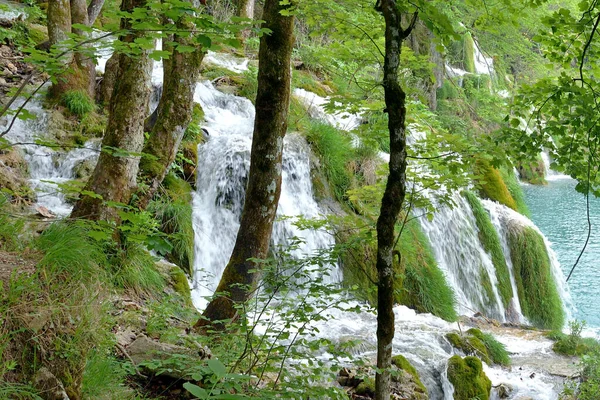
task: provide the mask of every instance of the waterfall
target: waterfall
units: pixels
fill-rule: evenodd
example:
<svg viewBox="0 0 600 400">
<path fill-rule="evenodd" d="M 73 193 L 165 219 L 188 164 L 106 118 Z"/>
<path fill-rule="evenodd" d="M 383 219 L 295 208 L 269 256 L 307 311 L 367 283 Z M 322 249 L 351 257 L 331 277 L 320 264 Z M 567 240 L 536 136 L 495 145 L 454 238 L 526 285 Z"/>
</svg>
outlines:
<svg viewBox="0 0 600 400">
<path fill-rule="evenodd" d="M 479 239 L 475 217 L 467 200 L 455 192 L 453 196 L 454 207 L 440 206 L 431 221 L 421 218 L 421 225 L 432 247 L 439 266 L 444 273 L 450 285 L 455 291 L 459 314 L 470 315 L 480 312 L 489 317 L 505 321 L 505 311 L 497 287 L 497 280 L 495 270 L 491 257 L 483 247 Z M 482 282 L 486 279 L 491 282 L 492 296 L 484 291 Z"/>
<path fill-rule="evenodd" d="M 206 143 L 199 146 L 198 156 L 197 191 L 194 196 L 193 204 L 195 239 L 195 262 L 192 297 L 196 306 L 201 309 L 206 305 L 206 297 L 213 295 L 234 246 L 244 202 L 244 195 L 250 164 L 250 154 L 255 113 L 254 107 L 249 100 L 220 92 L 208 81 L 198 84 L 194 99 L 201 104 L 205 114 L 205 127 L 209 138 Z M 282 166 L 282 189 L 277 213 L 278 219 L 274 225 L 272 239 L 273 245 L 285 245 L 294 237 L 302 238 L 303 242 L 292 254 L 297 257 L 313 255 L 319 250 L 331 247 L 334 243 L 333 237 L 322 230 L 300 230 L 291 219 L 280 217 L 301 216 L 308 218 L 319 218 L 323 213 L 313 198 L 309 159 L 309 149 L 305 140 L 297 135 L 289 134 L 284 141 L 284 152 Z M 332 283 L 341 280 L 341 273 L 336 266 L 331 266 L 332 270 L 329 279 Z"/>
</svg>

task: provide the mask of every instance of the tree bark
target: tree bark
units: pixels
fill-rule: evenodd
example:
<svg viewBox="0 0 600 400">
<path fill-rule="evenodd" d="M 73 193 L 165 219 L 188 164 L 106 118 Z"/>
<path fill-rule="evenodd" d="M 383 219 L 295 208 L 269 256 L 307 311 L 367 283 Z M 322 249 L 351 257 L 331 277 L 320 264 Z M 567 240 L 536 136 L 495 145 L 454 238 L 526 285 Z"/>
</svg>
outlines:
<svg viewBox="0 0 600 400">
<path fill-rule="evenodd" d="M 193 97 L 196 85 L 199 77 L 201 64 L 205 53 L 205 49 L 199 48 L 193 52 L 181 53 L 174 49 L 170 59 L 163 59 L 164 71 L 163 90 L 157 110 L 157 118 L 152 128 L 149 138 L 144 147 L 143 153 L 151 155 L 157 159 L 143 158 L 140 164 L 140 177 L 148 184 L 148 188 L 137 203 L 140 208 L 146 208 L 162 182 L 175 158 L 185 131 L 192 119 L 194 102 Z M 174 41 L 183 45 L 192 45 L 188 38 L 177 36 Z M 186 28 L 181 24 L 180 28 Z"/>
<path fill-rule="evenodd" d="M 109 105 L 119 73 L 119 55 L 115 52 L 107 61 L 105 68 L 104 74 L 101 81 L 97 95 L 97 101 L 106 109 Z"/>
<path fill-rule="evenodd" d="M 92 0 L 89 5 L 87 9 L 88 18 L 89 22 L 89 26 L 92 26 L 99 15 L 101 11 L 104 4 L 105 0 Z"/>
<path fill-rule="evenodd" d="M 393 307 L 394 301 L 394 275 L 393 264 L 394 242 L 394 228 L 405 197 L 406 187 L 406 115 L 405 94 L 398 81 L 398 72 L 402 42 L 409 35 L 416 20 L 416 13 L 410 25 L 405 31 L 401 26 L 401 15 L 394 0 L 381 0 L 380 8 L 385 20 L 385 55 L 383 83 L 386 107 L 388 114 L 388 127 L 390 138 L 390 151 L 389 174 L 381 205 L 380 214 L 377 221 L 377 259 L 376 266 L 378 274 L 377 329 L 377 355 L 376 400 L 386 400 L 390 398 L 391 379 L 390 372 L 392 353 L 392 342 L 395 332 Z"/>
<path fill-rule="evenodd" d="M 67 39 L 68 35 L 71 31 L 71 9 L 69 0 L 51 0 L 48 2 L 47 15 L 47 24 L 49 40 L 49 45 L 55 45 Z"/>
<path fill-rule="evenodd" d="M 291 5 L 280 5 L 280 0 L 266 0 L 263 13 L 264 27 L 270 29 L 272 33 L 261 38 L 259 53 L 258 89 L 256 101 L 256 114 L 251 154 L 251 163 L 246 198 L 241 218 L 241 223 L 233 251 L 216 291 L 216 295 L 210 302 L 196 326 L 200 331 L 210 327 L 223 330 L 225 325 L 216 321 L 234 320 L 238 317 L 235 305 L 247 301 L 256 283 L 257 275 L 251 271 L 258 267 L 250 258 L 264 259 L 267 255 L 271 235 L 281 190 L 281 167 L 284 135 L 286 131 L 290 96 L 291 72 L 291 60 L 294 20 L 293 16 L 282 15 L 281 11 L 286 10 Z"/>
<path fill-rule="evenodd" d="M 137 175 L 139 167 L 139 156 L 129 154 L 141 152 L 144 138 L 143 126 L 151 91 L 151 80 L 152 62 L 148 56 L 149 51 L 145 51 L 134 57 L 123 54 L 119 54 L 119 73 L 110 105 L 107 129 L 102 143 L 103 149 L 95 169 L 85 189 L 101 196 L 101 199 L 83 194 L 75 205 L 70 218 L 85 218 L 95 220 L 118 220 L 116 209 L 105 203 L 107 201 L 128 204 L 137 185 Z M 145 6 L 147 0 L 124 0 L 121 7 L 123 11 L 131 12 L 134 8 Z M 130 33 L 120 39 L 124 42 L 131 43 L 137 38 L 143 36 L 143 33 Z M 120 26 L 124 29 L 129 29 L 129 20 L 123 19 Z M 116 149 L 122 154 L 115 154 Z"/>
<path fill-rule="evenodd" d="M 81 79 L 81 88 L 87 91 L 87 92 L 92 100 L 95 96 L 95 80 L 96 76 L 95 71 L 95 64 L 93 59 L 83 51 L 76 51 L 74 55 L 74 63 L 73 67 L 80 71 Z M 71 0 L 70 4 L 71 12 L 71 21 L 73 25 L 78 24 L 89 26 L 90 25 L 86 5 L 86 0 Z M 85 37 L 89 35 L 80 29 L 72 28 L 72 33 Z"/>
</svg>

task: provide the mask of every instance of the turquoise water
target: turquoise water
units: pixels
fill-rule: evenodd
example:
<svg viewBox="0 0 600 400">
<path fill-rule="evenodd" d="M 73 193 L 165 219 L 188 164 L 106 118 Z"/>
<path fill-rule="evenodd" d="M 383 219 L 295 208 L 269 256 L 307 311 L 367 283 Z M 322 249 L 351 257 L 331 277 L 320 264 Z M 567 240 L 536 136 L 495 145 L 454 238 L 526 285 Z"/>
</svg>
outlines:
<svg viewBox="0 0 600 400">
<path fill-rule="evenodd" d="M 552 247 L 556 253 L 566 277 L 574 264 L 585 242 L 588 230 L 587 226 L 586 207 L 585 197 L 574 190 L 575 181 L 567 179 L 549 181 L 547 186 L 524 185 L 523 188 L 533 221 L 552 243 Z M 576 319 L 586 321 L 589 327 L 600 328 L 600 199 L 590 198 L 590 215 L 592 223 L 592 232 L 587 248 L 568 283 L 573 301 L 576 308 L 574 315 Z"/>
</svg>

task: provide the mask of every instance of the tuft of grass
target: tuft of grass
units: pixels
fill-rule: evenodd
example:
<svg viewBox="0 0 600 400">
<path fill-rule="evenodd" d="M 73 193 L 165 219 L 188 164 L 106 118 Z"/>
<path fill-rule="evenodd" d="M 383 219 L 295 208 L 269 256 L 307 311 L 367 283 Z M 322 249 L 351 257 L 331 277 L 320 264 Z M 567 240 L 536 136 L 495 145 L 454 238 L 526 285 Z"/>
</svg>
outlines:
<svg viewBox="0 0 600 400">
<path fill-rule="evenodd" d="M 8 200 L 4 193 L 0 193 L 0 249 L 7 251 L 19 251 L 22 247 L 22 241 L 20 237 L 23 231 L 24 223 L 22 219 L 12 218 L 8 212 Z"/>
<path fill-rule="evenodd" d="M 192 274 L 194 255 L 194 233 L 192 221 L 192 207 L 190 203 L 185 202 L 178 200 L 168 200 L 164 198 L 154 201 L 149 205 L 148 211 L 152 213 L 159 222 L 161 231 L 169 235 L 169 240 L 173 246 L 173 250 L 167 254 L 167 258 L 172 262 L 180 266 L 188 275 Z"/>
<path fill-rule="evenodd" d="M 84 117 L 95 109 L 95 105 L 93 101 L 85 91 L 81 90 L 72 90 L 64 93 L 61 100 L 65 107 L 74 115 L 80 118 Z"/>
<path fill-rule="evenodd" d="M 480 188 L 480 194 L 484 197 L 498 202 L 505 205 L 513 210 L 518 211 L 516 203 L 503 180 L 499 170 L 493 167 L 487 162 L 483 160 L 478 160 L 475 164 L 475 173 L 478 177 L 478 181 Z"/>
<path fill-rule="evenodd" d="M 504 305 L 507 308 L 513 296 L 510 278 L 510 274 L 506 262 L 498 234 L 493 226 L 489 215 L 481 203 L 478 197 L 473 193 L 466 190 L 463 194 L 469 203 L 474 214 L 478 231 L 479 240 L 485 249 L 491 256 L 495 269 L 498 282 L 498 289 Z"/>
<path fill-rule="evenodd" d="M 543 238 L 532 227 L 521 227 L 510 231 L 508 237 L 519 297 L 524 315 L 536 326 L 547 329 L 561 329 L 565 320 L 565 314 L 560 296 L 553 277 L 549 258 Z"/>
<path fill-rule="evenodd" d="M 146 293 L 152 293 L 152 291 L 164 287 L 165 281 L 163 277 L 156 267 L 156 260 L 141 244 L 135 243 L 129 243 L 122 249 L 118 249 L 116 254 L 111 260 L 111 275 L 113 283 L 116 287 L 134 291 L 139 294 Z"/>
<path fill-rule="evenodd" d="M 530 216 L 529 210 L 525 201 L 525 196 L 521 186 L 518 181 L 516 176 L 513 170 L 505 167 L 500 169 L 501 176 L 504 181 L 506 185 L 508 190 L 512 196 L 516 203 L 517 211 L 523 215 Z"/>
<path fill-rule="evenodd" d="M 309 123 L 306 135 L 309 143 L 322 162 L 322 167 L 326 177 L 333 190 L 336 197 L 339 201 L 344 202 L 347 200 L 346 192 L 350 187 L 353 178 L 347 168 L 347 164 L 351 161 L 354 150 L 351 142 L 351 138 L 343 132 L 328 124 L 320 121 L 313 120 Z"/>
<path fill-rule="evenodd" d="M 129 372 L 125 363 L 121 362 L 111 355 L 94 349 L 88 356 L 83 374 L 82 383 L 82 391 L 84 398 L 102 400 L 121 399 L 126 400 L 135 398 L 133 391 L 125 385 L 126 379 Z"/>
<path fill-rule="evenodd" d="M 100 246 L 89 239 L 87 229 L 78 223 L 61 221 L 51 224 L 34 242 L 34 246 L 44 254 L 37 267 L 52 271 L 52 275 L 65 275 L 73 279 L 89 280 L 98 278 L 103 272 L 102 266 L 106 265 L 107 261 Z"/>
</svg>

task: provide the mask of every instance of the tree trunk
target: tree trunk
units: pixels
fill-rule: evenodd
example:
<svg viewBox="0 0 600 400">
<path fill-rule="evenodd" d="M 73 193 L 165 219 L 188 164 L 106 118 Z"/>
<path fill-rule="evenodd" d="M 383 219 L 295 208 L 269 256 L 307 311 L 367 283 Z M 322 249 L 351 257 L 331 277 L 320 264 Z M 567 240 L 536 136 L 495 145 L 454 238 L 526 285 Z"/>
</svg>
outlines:
<svg viewBox="0 0 600 400">
<path fill-rule="evenodd" d="M 394 276 L 393 263 L 394 241 L 394 228 L 405 197 L 406 165 L 406 150 L 405 119 L 406 115 L 405 94 L 398 82 L 398 71 L 402 42 L 408 35 L 416 20 L 416 13 L 409 28 L 403 30 L 401 26 L 401 15 L 396 5 L 396 0 L 381 0 L 381 8 L 385 21 L 385 55 L 383 83 L 386 107 L 388 114 L 388 127 L 390 138 L 390 151 L 389 174 L 381 205 L 380 213 L 377 223 L 377 260 L 376 264 L 378 276 L 377 325 L 377 355 L 376 400 L 388 400 L 390 396 L 391 377 L 390 372 L 392 353 L 392 343 L 395 328 L 393 307 L 394 301 Z"/>
<path fill-rule="evenodd" d="M 200 72 L 200 68 L 205 52 L 201 47 L 193 52 L 180 53 L 176 50 L 173 51 L 170 59 L 163 59 L 164 71 L 163 90 L 157 110 L 157 118 L 152 128 L 149 138 L 144 147 L 143 153 L 153 156 L 157 159 L 143 158 L 140 164 L 140 176 L 148 184 L 148 188 L 137 203 L 140 208 L 145 208 L 148 204 L 166 175 L 171 164 L 175 159 L 183 135 L 192 118 L 194 102 L 193 97 Z M 175 42 L 184 45 L 193 45 L 188 38 L 179 36 L 175 38 Z"/>
<path fill-rule="evenodd" d="M 104 74 L 101 81 L 97 95 L 97 101 L 106 109 L 109 105 L 119 73 L 119 55 L 115 52 L 107 61 L 105 68 Z"/>
<path fill-rule="evenodd" d="M 104 4 L 105 0 L 92 0 L 87 9 L 88 18 L 89 22 L 89 26 L 92 26 L 99 15 L 101 11 Z"/>
<path fill-rule="evenodd" d="M 103 149 L 95 169 L 85 189 L 103 197 L 101 199 L 84 195 L 78 200 L 71 214 L 71 218 L 84 218 L 96 220 L 118 220 L 116 210 L 105 202 L 107 201 L 128 204 L 137 185 L 136 180 L 139 167 L 139 157 L 128 153 L 138 153 L 142 151 L 144 137 L 143 126 L 151 91 L 151 81 L 152 61 L 148 58 L 149 50 L 132 58 L 125 54 L 119 54 L 119 73 L 110 105 L 107 129 L 102 143 Z M 147 0 L 124 0 L 121 7 L 123 11 L 131 12 L 134 8 L 145 6 Z M 125 42 L 133 42 L 137 37 L 142 37 L 144 33 L 132 33 L 120 38 Z M 129 20 L 123 19 L 120 26 L 124 29 L 129 29 Z"/>
<path fill-rule="evenodd" d="M 51 0 L 48 2 L 47 15 L 47 24 L 49 40 L 49 45 L 55 45 L 67 39 L 68 35 L 71 31 L 71 9 L 69 0 Z"/>
<path fill-rule="evenodd" d="M 253 19 L 254 17 L 255 0 L 237 0 L 237 16 L 243 18 Z M 249 37 L 251 32 L 250 29 L 245 29 L 240 31 L 238 35 L 238 39 L 245 41 Z"/>
<path fill-rule="evenodd" d="M 261 38 L 259 53 L 258 89 L 256 101 L 256 114 L 252 146 L 248 186 L 239 230 L 233 251 L 216 291 L 217 295 L 212 299 L 195 328 L 204 329 L 210 326 L 219 329 L 224 329 L 224 324 L 212 322 L 237 318 L 236 304 L 247 301 L 256 282 L 256 273 L 250 272 L 259 266 L 248 260 L 252 258 L 263 259 L 267 256 L 273 225 L 281 190 L 281 167 L 284 137 L 287 127 L 291 78 L 291 58 L 294 20 L 293 16 L 285 16 L 280 13 L 291 5 L 280 5 L 280 0 L 266 0 L 263 13 L 264 27 L 270 29 L 272 33 Z"/>
<path fill-rule="evenodd" d="M 85 51 L 75 51 L 73 67 L 74 68 L 79 71 L 81 78 L 81 89 L 86 90 L 92 100 L 95 96 L 95 80 L 96 76 L 95 71 L 95 65 L 94 60 L 87 55 Z M 71 12 L 71 21 L 73 25 L 78 24 L 89 26 L 90 25 L 86 5 L 86 0 L 71 0 L 70 4 Z M 87 33 L 79 29 L 72 28 L 72 33 L 85 37 L 89 35 Z"/>
</svg>

